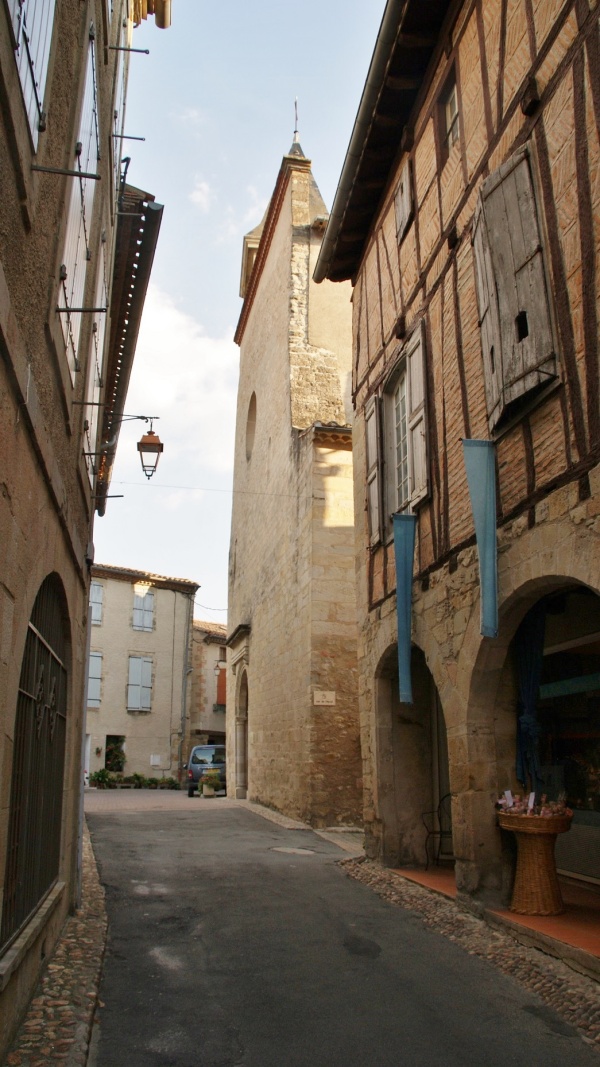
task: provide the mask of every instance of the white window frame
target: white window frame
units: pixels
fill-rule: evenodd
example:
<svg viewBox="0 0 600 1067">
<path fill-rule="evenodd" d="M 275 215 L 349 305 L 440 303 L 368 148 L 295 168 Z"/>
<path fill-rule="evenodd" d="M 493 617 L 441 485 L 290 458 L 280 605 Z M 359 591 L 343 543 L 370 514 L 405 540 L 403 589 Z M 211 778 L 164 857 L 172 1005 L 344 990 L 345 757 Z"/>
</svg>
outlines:
<svg viewBox="0 0 600 1067">
<path fill-rule="evenodd" d="M 153 661 L 151 657 L 140 655 L 130 654 L 128 661 L 127 711 L 150 711 L 152 700 L 152 675 Z"/>
<path fill-rule="evenodd" d="M 9 13 L 16 43 L 15 56 L 30 131 L 34 150 L 37 150 L 40 132 L 46 129 L 46 117 L 44 107 L 44 99 L 48 70 L 54 21 L 56 0 L 8 0 Z"/>
<path fill-rule="evenodd" d="M 372 547 L 381 540 L 382 533 L 381 478 L 382 457 L 380 435 L 380 400 L 379 396 L 372 396 L 365 408 L 365 448 L 366 470 L 366 483 L 369 543 Z"/>
<path fill-rule="evenodd" d="M 103 598 L 104 588 L 103 584 L 93 579 L 90 585 L 90 619 L 92 625 L 101 625 L 103 620 Z"/>
<path fill-rule="evenodd" d="M 87 708 L 99 708 L 101 703 L 102 671 L 102 664 L 103 656 L 101 652 L 94 651 L 90 651 L 89 655 L 87 697 Z"/>
<path fill-rule="evenodd" d="M 134 591 L 132 624 L 132 628 L 139 631 L 150 632 L 154 629 L 154 610 L 155 598 L 153 590 L 149 590 L 142 596 Z"/>
</svg>

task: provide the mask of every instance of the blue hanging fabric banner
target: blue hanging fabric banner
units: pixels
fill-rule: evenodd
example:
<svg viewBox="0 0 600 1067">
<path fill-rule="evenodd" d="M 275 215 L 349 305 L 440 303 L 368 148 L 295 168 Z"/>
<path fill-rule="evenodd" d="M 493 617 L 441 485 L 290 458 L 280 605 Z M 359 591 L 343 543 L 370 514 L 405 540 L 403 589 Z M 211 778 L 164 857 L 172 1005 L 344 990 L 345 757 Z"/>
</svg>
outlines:
<svg viewBox="0 0 600 1067">
<path fill-rule="evenodd" d="M 464 459 L 474 522 L 479 561 L 481 610 L 480 623 L 480 632 L 483 636 L 496 637 L 498 633 L 497 556 L 495 453 L 493 441 L 484 440 L 463 440 Z"/>
<path fill-rule="evenodd" d="M 413 567 L 416 525 L 416 514 L 393 514 L 393 522 L 396 575 L 399 685 L 399 702 L 412 704 L 411 661 L 411 612 Z"/>
</svg>

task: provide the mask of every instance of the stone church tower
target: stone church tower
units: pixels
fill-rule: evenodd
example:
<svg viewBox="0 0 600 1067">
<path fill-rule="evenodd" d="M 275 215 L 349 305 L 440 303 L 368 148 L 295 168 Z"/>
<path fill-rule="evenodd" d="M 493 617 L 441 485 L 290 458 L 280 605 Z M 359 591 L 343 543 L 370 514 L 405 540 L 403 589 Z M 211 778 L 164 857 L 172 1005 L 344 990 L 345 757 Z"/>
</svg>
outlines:
<svg viewBox="0 0 600 1067">
<path fill-rule="evenodd" d="M 244 301 L 235 338 L 240 347 L 229 584 L 227 754 L 229 795 L 253 799 L 313 825 L 357 824 L 363 807 L 357 702 L 355 584 L 350 380 L 351 376 L 351 320 L 350 285 L 314 284 L 312 276 L 328 214 L 296 135 L 290 152 L 283 159 L 271 201 L 261 224 L 244 238 L 241 292 Z"/>
</svg>

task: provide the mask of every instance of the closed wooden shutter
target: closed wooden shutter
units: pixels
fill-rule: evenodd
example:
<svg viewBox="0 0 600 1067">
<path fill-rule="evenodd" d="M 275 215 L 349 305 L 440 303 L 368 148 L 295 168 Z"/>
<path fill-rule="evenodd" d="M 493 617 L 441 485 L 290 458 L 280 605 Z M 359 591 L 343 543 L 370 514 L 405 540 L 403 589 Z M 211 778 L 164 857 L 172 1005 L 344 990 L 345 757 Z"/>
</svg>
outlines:
<svg viewBox="0 0 600 1067">
<path fill-rule="evenodd" d="M 71 179 L 71 189 L 68 208 L 66 234 L 58 299 L 59 307 L 67 309 L 83 307 L 87 265 L 91 258 L 90 235 L 96 182 L 93 178 L 75 177 Z M 95 173 L 100 156 L 98 118 L 95 43 L 95 32 L 92 24 L 90 28 L 82 107 L 79 126 L 69 166 L 83 173 Z M 79 368 L 79 342 L 82 317 L 80 312 L 69 311 L 60 315 L 69 367 L 72 379 Z"/>
<path fill-rule="evenodd" d="M 226 672 L 225 665 L 224 662 L 217 677 L 217 689 L 216 700 L 217 704 L 224 706 L 226 705 Z"/>
<path fill-rule="evenodd" d="M 428 469 L 425 391 L 425 349 L 422 324 L 408 343 L 406 354 L 408 381 L 408 389 L 407 393 L 408 405 L 407 415 L 409 442 L 409 460 L 411 477 L 410 502 L 413 506 L 428 494 Z"/>
<path fill-rule="evenodd" d="M 98 437 L 98 432 L 100 409 L 100 398 L 103 382 L 104 346 L 105 346 L 107 313 L 101 313 L 94 316 L 88 363 L 88 373 L 87 377 L 84 440 L 84 451 L 91 454 L 85 456 L 89 480 L 92 485 L 100 458 L 97 454 L 101 442 Z M 100 247 L 98 270 L 94 300 L 94 307 L 107 307 L 108 299 L 106 253 L 106 245 L 103 241 Z"/>
<path fill-rule="evenodd" d="M 549 291 L 543 256 L 542 233 L 538 216 L 529 150 L 525 145 L 483 183 L 475 222 L 474 245 L 486 383 L 489 425 L 492 430 L 516 401 L 531 391 L 548 383 L 558 373 L 552 325 Z"/>
<path fill-rule="evenodd" d="M 367 478 L 367 500 L 370 544 L 377 544 L 381 539 L 381 534 L 380 455 L 379 398 L 372 397 L 365 408 L 365 427 Z"/>
<path fill-rule="evenodd" d="M 101 686 L 102 664 L 102 653 L 94 652 L 90 652 L 89 660 L 87 704 L 88 707 L 99 707 L 101 702 Z"/>
</svg>

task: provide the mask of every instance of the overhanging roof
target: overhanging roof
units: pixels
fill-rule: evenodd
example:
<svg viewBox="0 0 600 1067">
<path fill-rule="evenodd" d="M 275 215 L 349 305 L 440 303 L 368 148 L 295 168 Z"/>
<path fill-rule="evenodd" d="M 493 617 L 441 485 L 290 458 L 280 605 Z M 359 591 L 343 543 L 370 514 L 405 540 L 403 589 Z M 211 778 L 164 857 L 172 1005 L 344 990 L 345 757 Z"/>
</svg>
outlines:
<svg viewBox="0 0 600 1067">
<path fill-rule="evenodd" d="M 105 356 L 104 383 L 104 410 L 101 443 L 102 454 L 99 461 L 96 488 L 96 508 L 100 516 L 105 514 L 106 498 L 113 467 L 121 423 L 145 300 L 164 207 L 154 202 L 154 197 L 127 184 L 119 202 L 114 265 L 110 299 L 110 329 L 108 349 Z"/>
<path fill-rule="evenodd" d="M 358 268 L 369 232 L 396 157 L 400 149 L 403 136 L 422 86 L 452 0 L 388 0 L 383 17 L 328 224 L 314 274 L 316 282 L 325 280 L 340 281 L 353 278 Z M 410 147 L 405 138 L 404 147 Z"/>
</svg>

